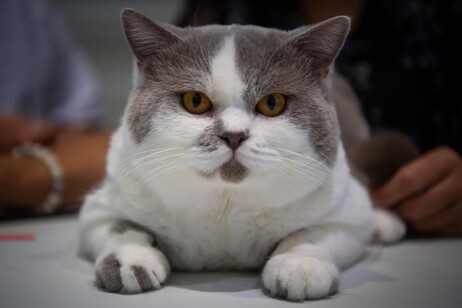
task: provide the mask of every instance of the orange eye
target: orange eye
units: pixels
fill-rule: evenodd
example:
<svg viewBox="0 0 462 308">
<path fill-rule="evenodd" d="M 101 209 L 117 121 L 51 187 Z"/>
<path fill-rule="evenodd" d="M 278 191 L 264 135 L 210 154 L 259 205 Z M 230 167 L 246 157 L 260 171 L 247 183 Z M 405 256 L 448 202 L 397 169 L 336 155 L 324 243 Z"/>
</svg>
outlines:
<svg viewBox="0 0 462 308">
<path fill-rule="evenodd" d="M 202 92 L 196 91 L 189 91 L 183 94 L 183 104 L 186 110 L 191 113 L 194 114 L 200 114 L 204 113 L 208 111 L 212 108 L 212 103 L 210 99 L 204 94 Z"/>
<path fill-rule="evenodd" d="M 256 107 L 258 112 L 259 112 L 264 115 L 269 117 L 273 117 L 278 115 L 284 110 L 286 103 L 286 101 L 285 96 L 279 93 L 274 93 L 267 95 L 260 99 L 258 102 Z"/>
</svg>

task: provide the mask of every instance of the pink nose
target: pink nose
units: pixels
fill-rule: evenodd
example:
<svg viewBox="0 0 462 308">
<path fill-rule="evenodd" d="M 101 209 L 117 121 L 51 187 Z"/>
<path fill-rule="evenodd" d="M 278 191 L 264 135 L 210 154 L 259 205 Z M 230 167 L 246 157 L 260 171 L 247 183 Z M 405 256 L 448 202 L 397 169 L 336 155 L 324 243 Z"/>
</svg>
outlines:
<svg viewBox="0 0 462 308">
<path fill-rule="evenodd" d="M 248 138 L 248 135 L 243 132 L 227 132 L 219 136 L 222 140 L 224 140 L 227 144 L 232 150 L 236 150 L 242 143 L 244 141 Z"/>
</svg>

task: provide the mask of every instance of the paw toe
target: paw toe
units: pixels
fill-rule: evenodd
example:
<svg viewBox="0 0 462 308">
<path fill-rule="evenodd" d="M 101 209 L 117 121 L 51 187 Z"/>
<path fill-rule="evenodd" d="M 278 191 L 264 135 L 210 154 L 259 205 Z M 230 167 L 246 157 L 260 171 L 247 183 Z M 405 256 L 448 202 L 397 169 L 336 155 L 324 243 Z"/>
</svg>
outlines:
<svg viewBox="0 0 462 308">
<path fill-rule="evenodd" d="M 132 265 L 131 268 L 141 290 L 143 291 L 147 291 L 157 289 L 159 289 L 161 286 L 154 272 L 153 271 L 150 275 L 147 270 L 141 266 L 137 265 Z"/>
<path fill-rule="evenodd" d="M 161 288 L 161 283 L 167 278 L 169 271 L 169 265 L 167 260 L 161 252 L 149 247 L 141 247 L 132 245 L 125 247 L 119 247 L 118 249 L 103 256 L 96 263 L 96 281 L 97 285 L 110 291 L 129 294 L 144 292 Z"/>
<path fill-rule="evenodd" d="M 120 273 L 120 269 L 121 265 L 115 254 L 110 254 L 104 258 L 96 274 L 96 281 L 98 285 L 105 288 L 110 291 L 114 292 L 118 292 L 122 290 L 123 285 L 122 280 Z"/>
<path fill-rule="evenodd" d="M 318 299 L 326 297 L 337 292 L 338 288 L 338 271 L 334 265 L 314 258 L 308 257 L 277 256 L 267 264 L 263 273 L 263 281 L 266 287 L 273 295 L 287 299 L 291 301 L 297 301 Z"/>
</svg>

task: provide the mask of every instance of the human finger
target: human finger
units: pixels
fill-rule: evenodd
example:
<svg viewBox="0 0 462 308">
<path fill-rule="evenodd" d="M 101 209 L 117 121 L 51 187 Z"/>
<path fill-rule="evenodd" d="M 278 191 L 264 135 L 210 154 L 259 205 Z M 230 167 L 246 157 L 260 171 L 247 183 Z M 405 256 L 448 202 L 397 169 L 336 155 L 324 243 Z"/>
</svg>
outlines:
<svg viewBox="0 0 462 308">
<path fill-rule="evenodd" d="M 385 184 L 371 192 L 372 197 L 377 205 L 385 207 L 391 207 L 417 194 L 422 192 L 432 186 L 446 176 L 453 169 L 455 165 L 460 164 L 460 157 L 451 149 L 447 147 L 441 147 L 428 152 L 415 160 L 401 167 L 395 175 Z"/>
<path fill-rule="evenodd" d="M 462 198 L 462 164 L 460 167 L 456 168 L 446 177 L 425 191 L 398 204 L 396 208 L 400 216 L 406 221 L 417 222 L 431 217 L 442 211 L 457 200 Z"/>
<path fill-rule="evenodd" d="M 441 212 L 432 217 L 416 223 L 410 224 L 410 228 L 415 231 L 419 233 L 440 233 L 446 231 L 446 232 L 459 230 L 462 225 L 462 202 L 460 201 L 453 204 Z"/>
<path fill-rule="evenodd" d="M 462 223 L 458 223 L 450 227 L 443 229 L 437 233 L 439 234 L 437 235 L 446 236 L 462 236 Z"/>
</svg>

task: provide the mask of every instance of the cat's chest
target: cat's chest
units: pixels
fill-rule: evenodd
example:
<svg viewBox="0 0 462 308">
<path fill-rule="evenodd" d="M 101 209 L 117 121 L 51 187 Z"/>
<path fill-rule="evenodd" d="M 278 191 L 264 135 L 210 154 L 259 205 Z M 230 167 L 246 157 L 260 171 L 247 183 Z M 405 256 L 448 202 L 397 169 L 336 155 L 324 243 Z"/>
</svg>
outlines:
<svg viewBox="0 0 462 308">
<path fill-rule="evenodd" d="M 158 216 L 151 222 L 151 228 L 159 238 L 162 243 L 172 265 L 176 268 L 189 270 L 218 269 L 244 269 L 260 267 L 277 242 L 290 233 L 294 231 L 295 225 L 284 223 L 285 218 L 278 209 L 256 209 L 244 208 L 237 205 L 228 203 L 229 204 L 218 204 L 216 208 L 202 211 L 198 210 L 182 210 L 174 211 L 164 217 Z"/>
<path fill-rule="evenodd" d="M 166 187 L 152 197 L 148 203 L 131 200 L 132 206 L 127 207 L 123 204 L 118 208 L 126 219 L 133 220 L 153 231 L 166 254 L 173 268 L 185 270 L 247 269 L 260 267 L 279 241 L 289 234 L 305 227 L 313 217 L 313 211 L 309 210 L 307 196 L 292 202 L 285 202 L 280 206 L 271 206 L 271 192 L 263 194 L 249 193 L 224 189 L 201 191 L 197 188 L 192 190 L 193 185 L 183 185 L 183 192 L 170 190 Z"/>
</svg>

